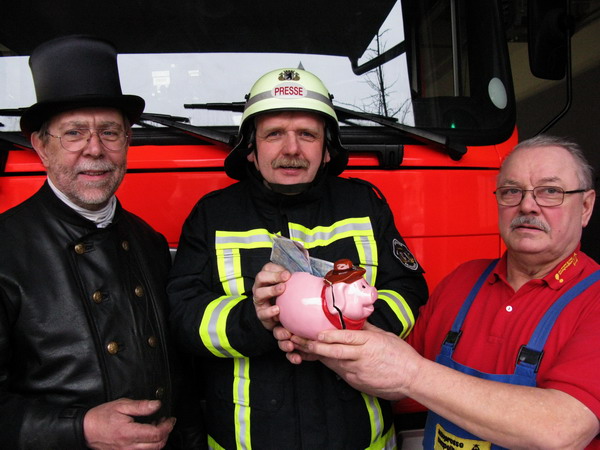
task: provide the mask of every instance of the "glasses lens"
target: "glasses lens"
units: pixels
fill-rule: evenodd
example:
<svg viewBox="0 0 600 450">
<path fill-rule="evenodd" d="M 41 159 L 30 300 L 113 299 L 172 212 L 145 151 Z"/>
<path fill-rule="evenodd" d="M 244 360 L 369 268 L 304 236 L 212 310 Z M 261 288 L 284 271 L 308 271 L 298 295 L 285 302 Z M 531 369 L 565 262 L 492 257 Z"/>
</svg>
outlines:
<svg viewBox="0 0 600 450">
<path fill-rule="evenodd" d="M 81 151 L 87 144 L 92 136 L 92 131 L 88 129 L 73 129 L 66 132 L 60 137 L 63 147 L 69 151 Z M 105 148 L 110 151 L 119 151 L 123 149 L 125 145 L 127 136 L 124 131 L 116 129 L 108 129 L 95 132 L 98 136 Z"/>
<path fill-rule="evenodd" d="M 507 206 L 513 206 L 518 205 L 521 201 L 523 194 L 523 190 L 519 188 L 511 187 L 501 187 L 496 190 L 497 201 L 500 205 Z"/>
<path fill-rule="evenodd" d="M 564 191 L 561 187 L 547 186 L 541 186 L 534 188 L 534 194 L 538 205 L 543 206 L 556 206 L 560 205 L 563 201 L 564 197 Z"/>
<path fill-rule="evenodd" d="M 114 129 L 109 129 L 98 132 L 98 134 L 104 146 L 109 150 L 114 151 L 118 151 L 122 149 L 125 144 L 126 136 L 124 132 L 120 130 Z"/>
</svg>

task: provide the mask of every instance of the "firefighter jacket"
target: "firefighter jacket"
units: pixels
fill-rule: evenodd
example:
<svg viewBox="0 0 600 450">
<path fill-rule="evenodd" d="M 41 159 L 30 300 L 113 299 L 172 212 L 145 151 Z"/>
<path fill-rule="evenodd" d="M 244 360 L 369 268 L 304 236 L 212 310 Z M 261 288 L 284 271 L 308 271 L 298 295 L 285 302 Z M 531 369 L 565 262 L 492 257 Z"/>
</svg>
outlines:
<svg viewBox="0 0 600 450">
<path fill-rule="evenodd" d="M 350 449 L 383 448 L 382 443 L 393 439 L 392 413 L 388 403 L 356 391 L 319 362 L 289 363 L 271 332 L 266 330 L 256 316 L 251 290 L 255 276 L 269 260 L 274 234 L 280 234 L 301 242 L 313 257 L 330 261 L 347 258 L 366 269 L 366 279 L 378 289 L 379 296 L 369 322 L 403 337 L 412 328 L 417 310 L 427 299 L 427 289 L 420 266 L 410 253 L 395 227 L 390 209 L 372 187 L 360 181 L 324 176 L 306 192 L 296 195 L 282 195 L 269 190 L 255 177 L 251 176 L 227 188 L 205 195 L 195 206 L 186 220 L 168 286 L 172 328 L 178 342 L 191 351 L 202 356 L 206 402 L 209 448 L 296 449 Z"/>
<path fill-rule="evenodd" d="M 118 204 L 112 225 L 102 229 L 78 214 L 57 198 L 46 182 L 36 194 L 18 206 L 0 215 L 0 385 L 0 444 L 3 448 L 38 449 L 84 449 L 83 418 L 87 410 L 102 403 L 124 397 L 135 399 L 160 399 L 164 403 L 158 416 L 169 416 L 172 402 L 170 365 L 166 345 L 166 282 L 170 261 L 166 240 L 137 217 L 125 211 Z"/>
</svg>

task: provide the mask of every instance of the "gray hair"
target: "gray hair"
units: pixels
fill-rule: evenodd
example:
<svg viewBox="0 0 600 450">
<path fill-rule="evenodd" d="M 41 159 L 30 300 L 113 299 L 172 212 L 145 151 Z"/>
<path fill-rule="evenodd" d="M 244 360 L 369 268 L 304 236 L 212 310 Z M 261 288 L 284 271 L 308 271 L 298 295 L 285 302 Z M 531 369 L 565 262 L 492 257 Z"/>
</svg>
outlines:
<svg viewBox="0 0 600 450">
<path fill-rule="evenodd" d="M 581 147 L 575 142 L 566 138 L 542 134 L 523 141 L 516 145 L 501 165 L 503 166 L 509 160 L 516 151 L 528 148 L 541 147 L 561 147 L 570 153 L 575 160 L 577 167 L 577 175 L 579 179 L 580 189 L 590 190 L 594 188 L 594 170 L 588 161 Z"/>
</svg>

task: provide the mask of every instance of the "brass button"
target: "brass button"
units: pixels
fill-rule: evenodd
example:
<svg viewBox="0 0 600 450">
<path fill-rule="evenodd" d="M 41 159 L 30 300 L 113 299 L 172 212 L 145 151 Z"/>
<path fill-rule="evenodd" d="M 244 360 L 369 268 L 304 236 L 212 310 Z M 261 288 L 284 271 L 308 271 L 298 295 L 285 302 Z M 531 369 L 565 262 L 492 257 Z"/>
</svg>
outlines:
<svg viewBox="0 0 600 450">
<path fill-rule="evenodd" d="M 158 338 L 155 336 L 150 336 L 147 340 L 149 346 L 153 348 L 154 348 L 157 346 L 158 342 Z"/>
<path fill-rule="evenodd" d="M 136 286 L 134 291 L 136 296 L 141 298 L 142 297 L 144 296 L 144 290 L 142 286 Z"/>
<path fill-rule="evenodd" d="M 130 248 L 129 242 L 125 240 L 126 241 L 122 241 L 121 246 L 122 244 L 122 248 L 126 251 L 128 251 Z"/>
<path fill-rule="evenodd" d="M 107 350 L 109 354 L 113 355 L 119 352 L 119 346 L 117 342 L 113 341 L 112 341 L 107 344 Z"/>
<path fill-rule="evenodd" d="M 155 395 L 157 399 L 162 399 L 164 396 L 164 388 L 160 387 L 156 389 Z"/>
<path fill-rule="evenodd" d="M 80 255 L 85 253 L 85 245 L 81 243 L 79 243 L 75 245 L 74 249 L 76 253 Z"/>
<path fill-rule="evenodd" d="M 103 300 L 103 296 L 102 292 L 98 291 L 95 291 L 92 295 L 92 300 L 97 304 L 101 303 Z"/>
</svg>

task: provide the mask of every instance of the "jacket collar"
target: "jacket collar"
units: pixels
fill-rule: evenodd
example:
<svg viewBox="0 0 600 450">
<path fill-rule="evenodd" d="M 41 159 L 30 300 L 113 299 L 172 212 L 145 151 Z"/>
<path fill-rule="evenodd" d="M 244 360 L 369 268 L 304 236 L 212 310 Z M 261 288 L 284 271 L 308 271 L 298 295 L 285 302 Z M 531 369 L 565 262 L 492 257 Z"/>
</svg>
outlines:
<svg viewBox="0 0 600 450">
<path fill-rule="evenodd" d="M 49 213 L 57 218 L 73 225 L 91 229 L 97 229 L 96 223 L 84 217 L 71 208 L 56 196 L 46 180 L 38 192 L 38 195 L 44 208 L 46 208 Z M 113 220 L 113 224 L 118 221 L 122 213 L 122 207 L 118 199 Z"/>
</svg>

